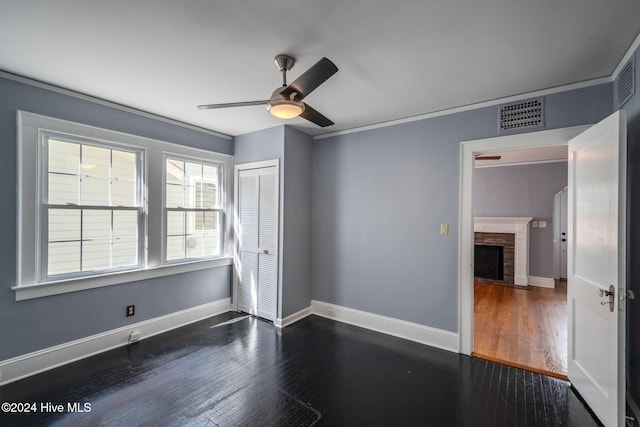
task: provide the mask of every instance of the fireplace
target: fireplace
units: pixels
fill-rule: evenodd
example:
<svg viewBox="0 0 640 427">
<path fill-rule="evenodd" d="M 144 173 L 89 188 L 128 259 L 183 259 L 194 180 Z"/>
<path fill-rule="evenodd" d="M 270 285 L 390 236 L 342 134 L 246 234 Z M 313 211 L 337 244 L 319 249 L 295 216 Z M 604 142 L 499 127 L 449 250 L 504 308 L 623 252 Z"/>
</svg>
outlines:
<svg viewBox="0 0 640 427">
<path fill-rule="evenodd" d="M 524 286 L 529 285 L 529 224 L 532 219 L 531 217 L 475 217 L 474 221 L 475 241 L 475 245 L 503 246 L 503 267 L 504 279 L 501 281 L 489 279 L 479 279 L 507 283 Z"/>
<path fill-rule="evenodd" d="M 504 280 L 504 246 L 480 245 L 475 245 L 474 256 L 474 277 L 479 278 L 495 280 L 500 281 Z"/>
<path fill-rule="evenodd" d="M 474 240 L 474 278 L 484 280 L 490 283 L 497 282 L 505 284 L 514 284 L 515 256 L 515 235 L 511 233 L 494 233 L 476 232 Z"/>
</svg>

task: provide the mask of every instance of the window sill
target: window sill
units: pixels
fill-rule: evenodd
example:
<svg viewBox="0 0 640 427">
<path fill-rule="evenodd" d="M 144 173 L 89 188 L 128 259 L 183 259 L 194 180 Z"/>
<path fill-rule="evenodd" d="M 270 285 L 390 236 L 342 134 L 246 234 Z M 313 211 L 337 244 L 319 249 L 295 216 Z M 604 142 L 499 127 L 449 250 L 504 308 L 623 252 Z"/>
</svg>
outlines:
<svg viewBox="0 0 640 427">
<path fill-rule="evenodd" d="M 15 286 L 10 288 L 16 292 L 16 301 L 25 300 L 72 292 L 155 278 L 159 277 L 188 272 L 231 265 L 233 258 L 229 257 L 224 257 L 212 260 L 200 261 L 146 268 L 138 270 L 114 273 L 97 276 L 84 277 L 60 281 L 28 285 Z"/>
</svg>

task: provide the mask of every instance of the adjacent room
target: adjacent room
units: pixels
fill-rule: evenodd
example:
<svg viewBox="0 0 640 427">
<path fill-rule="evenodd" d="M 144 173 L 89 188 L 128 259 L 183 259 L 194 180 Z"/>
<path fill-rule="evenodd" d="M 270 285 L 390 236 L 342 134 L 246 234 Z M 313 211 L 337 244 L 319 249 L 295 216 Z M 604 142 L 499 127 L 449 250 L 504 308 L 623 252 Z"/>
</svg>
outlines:
<svg viewBox="0 0 640 427">
<path fill-rule="evenodd" d="M 546 2 L 366 1 L 126 2 L 0 0 L 0 198 L 0 287 L 0 425 L 569 425 L 640 426 L 640 315 L 638 295 L 640 229 L 638 225 L 640 117 L 639 89 L 640 4 L 627 0 Z"/>
</svg>

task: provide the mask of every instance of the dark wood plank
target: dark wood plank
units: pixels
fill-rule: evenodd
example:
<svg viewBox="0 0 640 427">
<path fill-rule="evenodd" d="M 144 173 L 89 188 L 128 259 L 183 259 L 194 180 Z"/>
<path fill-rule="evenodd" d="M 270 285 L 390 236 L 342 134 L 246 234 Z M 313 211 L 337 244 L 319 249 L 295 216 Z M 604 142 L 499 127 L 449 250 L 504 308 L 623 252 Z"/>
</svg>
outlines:
<svg viewBox="0 0 640 427">
<path fill-rule="evenodd" d="M 27 415 L 0 414 L 0 426 L 56 425 L 61 426 L 90 425 L 123 425 L 318 426 L 322 425 L 413 426 L 436 425 L 459 426 L 569 425 L 594 426 L 598 424 L 567 382 L 485 360 L 460 355 L 313 316 L 283 330 L 261 320 L 250 318 L 216 327 L 235 315 L 229 313 L 145 340 L 129 347 L 116 349 L 0 388 L 0 401 L 65 404 L 69 402 L 91 403 L 91 412 L 70 414 L 35 413 Z"/>
</svg>

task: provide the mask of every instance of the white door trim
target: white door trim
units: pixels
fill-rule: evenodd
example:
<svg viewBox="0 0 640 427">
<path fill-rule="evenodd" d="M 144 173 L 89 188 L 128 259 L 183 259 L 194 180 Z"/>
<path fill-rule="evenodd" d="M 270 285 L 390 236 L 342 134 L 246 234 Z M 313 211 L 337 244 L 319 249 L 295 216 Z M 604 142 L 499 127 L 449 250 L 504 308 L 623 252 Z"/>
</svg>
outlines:
<svg viewBox="0 0 640 427">
<path fill-rule="evenodd" d="M 513 135 L 466 141 L 461 141 L 460 152 L 459 229 L 458 262 L 458 293 L 459 297 L 458 306 L 458 328 L 460 343 L 460 353 L 470 355 L 473 350 L 473 257 L 474 221 L 474 172 L 475 154 L 480 153 L 487 154 L 493 152 L 558 145 L 566 145 L 570 139 L 587 129 L 591 125 L 586 125 Z"/>
<path fill-rule="evenodd" d="M 237 295 L 238 297 L 239 271 L 239 259 L 240 255 L 238 250 L 239 246 L 237 229 L 238 231 L 239 224 L 238 201 L 239 191 L 239 174 L 241 170 L 259 169 L 269 167 L 275 167 L 276 186 L 277 190 L 276 195 L 276 217 L 280 223 L 279 213 L 280 207 L 279 203 L 280 181 L 279 159 L 268 160 L 245 163 L 234 165 L 234 198 L 233 221 L 233 234 L 234 238 L 233 255 L 233 279 L 232 294 L 231 311 L 238 311 Z M 281 293 L 279 275 L 280 275 L 279 262 L 277 262 L 278 288 L 278 293 Z M 277 232 L 278 238 L 278 249 L 280 244 L 279 226 Z M 280 250 L 278 250 L 278 257 L 280 257 Z M 279 313 L 279 309 L 276 311 Z"/>
</svg>

